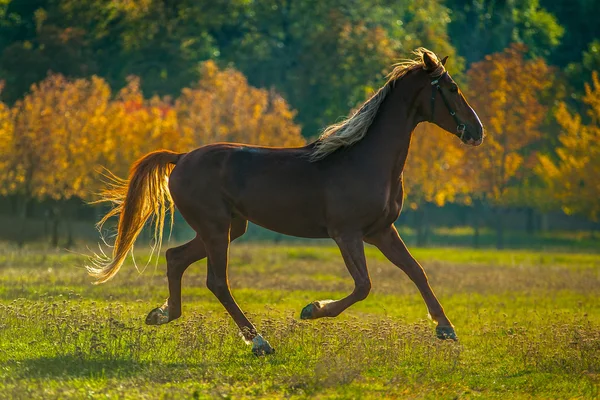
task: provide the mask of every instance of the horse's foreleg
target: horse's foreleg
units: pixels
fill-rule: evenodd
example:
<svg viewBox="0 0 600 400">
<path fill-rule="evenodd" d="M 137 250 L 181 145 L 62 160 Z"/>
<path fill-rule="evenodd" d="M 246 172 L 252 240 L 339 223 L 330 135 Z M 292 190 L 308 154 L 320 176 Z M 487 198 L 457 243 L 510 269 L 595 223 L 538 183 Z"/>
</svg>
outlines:
<svg viewBox="0 0 600 400">
<path fill-rule="evenodd" d="M 394 264 L 405 272 L 416 285 L 420 292 L 427 306 L 429 313 L 433 320 L 437 322 L 436 332 L 438 337 L 442 339 L 457 339 L 453 326 L 445 314 L 443 307 L 438 300 L 429 284 L 424 270 L 421 266 L 410 253 L 393 225 L 384 231 L 377 234 L 369 236 L 365 241 L 378 247 L 383 254 Z"/>
<path fill-rule="evenodd" d="M 335 317 L 355 303 L 366 298 L 371 290 L 371 283 L 366 264 L 363 241 L 361 235 L 341 235 L 334 238 L 340 250 L 348 270 L 354 280 L 355 287 L 352 293 L 343 299 L 335 301 L 330 300 L 320 301 L 316 301 L 308 305 L 301 311 L 301 319 L 314 319 L 324 317 Z"/>
</svg>

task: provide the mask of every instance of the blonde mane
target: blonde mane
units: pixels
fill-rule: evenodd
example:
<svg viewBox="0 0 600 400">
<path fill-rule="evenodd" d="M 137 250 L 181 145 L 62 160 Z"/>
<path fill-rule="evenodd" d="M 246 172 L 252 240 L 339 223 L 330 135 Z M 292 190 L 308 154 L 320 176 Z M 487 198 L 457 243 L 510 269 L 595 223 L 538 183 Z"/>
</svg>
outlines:
<svg viewBox="0 0 600 400">
<path fill-rule="evenodd" d="M 314 162 L 324 158 L 341 147 L 351 146 L 364 138 L 376 115 L 380 107 L 396 81 L 404 76 L 410 71 L 420 68 L 426 68 L 423 56 L 427 54 L 430 58 L 436 62 L 437 66 L 434 70 L 429 71 L 430 75 L 435 77 L 440 76 L 445 72 L 444 67 L 434 53 L 424 48 L 418 48 L 413 52 L 418 58 L 411 60 L 405 60 L 394 65 L 394 68 L 388 76 L 386 84 L 382 87 L 371 97 L 356 111 L 350 116 L 339 123 L 331 125 L 325 129 L 314 145 L 314 149 L 310 156 L 310 161 Z"/>
</svg>

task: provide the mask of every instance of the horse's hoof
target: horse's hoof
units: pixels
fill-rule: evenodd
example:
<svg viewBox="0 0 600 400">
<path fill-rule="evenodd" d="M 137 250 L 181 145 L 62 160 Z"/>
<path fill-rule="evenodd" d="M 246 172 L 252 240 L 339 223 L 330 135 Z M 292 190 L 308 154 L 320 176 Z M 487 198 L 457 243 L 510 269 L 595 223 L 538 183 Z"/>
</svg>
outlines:
<svg viewBox="0 0 600 400">
<path fill-rule="evenodd" d="M 300 318 L 304 320 L 308 319 L 312 319 L 315 317 L 313 316 L 315 312 L 317 307 L 314 303 L 310 303 L 302 309 L 300 316 Z"/>
<path fill-rule="evenodd" d="M 315 319 L 328 316 L 326 312 L 325 307 L 330 303 L 334 303 L 334 300 L 321 300 L 319 301 L 315 301 L 304 307 L 301 312 L 300 317 L 302 319 Z"/>
<path fill-rule="evenodd" d="M 168 323 L 169 319 L 168 308 L 162 309 L 164 308 L 159 307 L 152 310 L 147 316 L 145 322 L 148 325 L 160 325 Z"/>
<path fill-rule="evenodd" d="M 457 341 L 458 339 L 453 327 L 451 326 L 437 326 L 436 329 L 436 337 L 442 340 L 450 340 Z"/>
<path fill-rule="evenodd" d="M 265 339 L 260 335 L 256 335 L 252 341 L 252 352 L 257 356 L 262 356 L 266 355 L 273 354 L 275 351 Z"/>
</svg>

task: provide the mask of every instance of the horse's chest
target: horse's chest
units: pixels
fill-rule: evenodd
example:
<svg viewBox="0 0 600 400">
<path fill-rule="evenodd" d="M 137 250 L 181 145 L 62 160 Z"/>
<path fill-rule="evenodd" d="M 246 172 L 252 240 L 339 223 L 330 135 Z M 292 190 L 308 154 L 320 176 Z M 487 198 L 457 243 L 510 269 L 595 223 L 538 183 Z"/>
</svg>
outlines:
<svg viewBox="0 0 600 400">
<path fill-rule="evenodd" d="M 402 197 L 399 198 L 393 197 L 388 198 L 383 209 L 377 216 L 373 215 L 372 222 L 368 226 L 367 231 L 371 232 L 379 230 L 389 226 L 397 219 L 401 211 L 402 205 Z"/>
</svg>

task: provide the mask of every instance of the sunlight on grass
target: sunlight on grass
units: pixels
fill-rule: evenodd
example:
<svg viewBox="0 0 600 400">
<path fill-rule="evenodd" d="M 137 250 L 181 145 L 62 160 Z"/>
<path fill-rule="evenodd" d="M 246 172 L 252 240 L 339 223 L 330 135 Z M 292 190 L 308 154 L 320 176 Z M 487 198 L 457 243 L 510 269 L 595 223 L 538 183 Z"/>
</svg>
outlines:
<svg viewBox="0 0 600 400">
<path fill-rule="evenodd" d="M 501 398 L 558 397 L 597 397 L 600 378 L 600 303 L 596 300 L 600 282 L 600 256 L 584 254 L 480 251 L 449 249 L 418 249 L 413 252 L 429 272 L 430 280 L 455 325 L 460 339 L 458 343 L 439 342 L 433 334 L 434 325 L 427 319 L 425 306 L 413 284 L 370 246 L 367 251 L 373 284 L 372 295 L 335 319 L 299 321 L 301 308 L 313 300 L 345 296 L 353 286 L 336 247 L 261 246 L 245 244 L 232 247 L 230 279 L 236 299 L 277 351 L 273 357 L 255 358 L 241 339 L 233 322 L 205 285 L 205 261 L 193 265 L 184 278 L 183 317 L 163 327 L 149 327 L 142 323 L 148 310 L 163 302 L 167 292 L 163 260 L 140 276 L 129 263 L 111 283 L 93 287 L 81 266 L 85 258 L 71 254 L 10 253 L 0 255 L 0 391 L 6 397 L 48 398 L 115 397 L 121 398 L 264 397 L 379 398 L 383 397 L 442 398 L 467 397 Z"/>
</svg>

